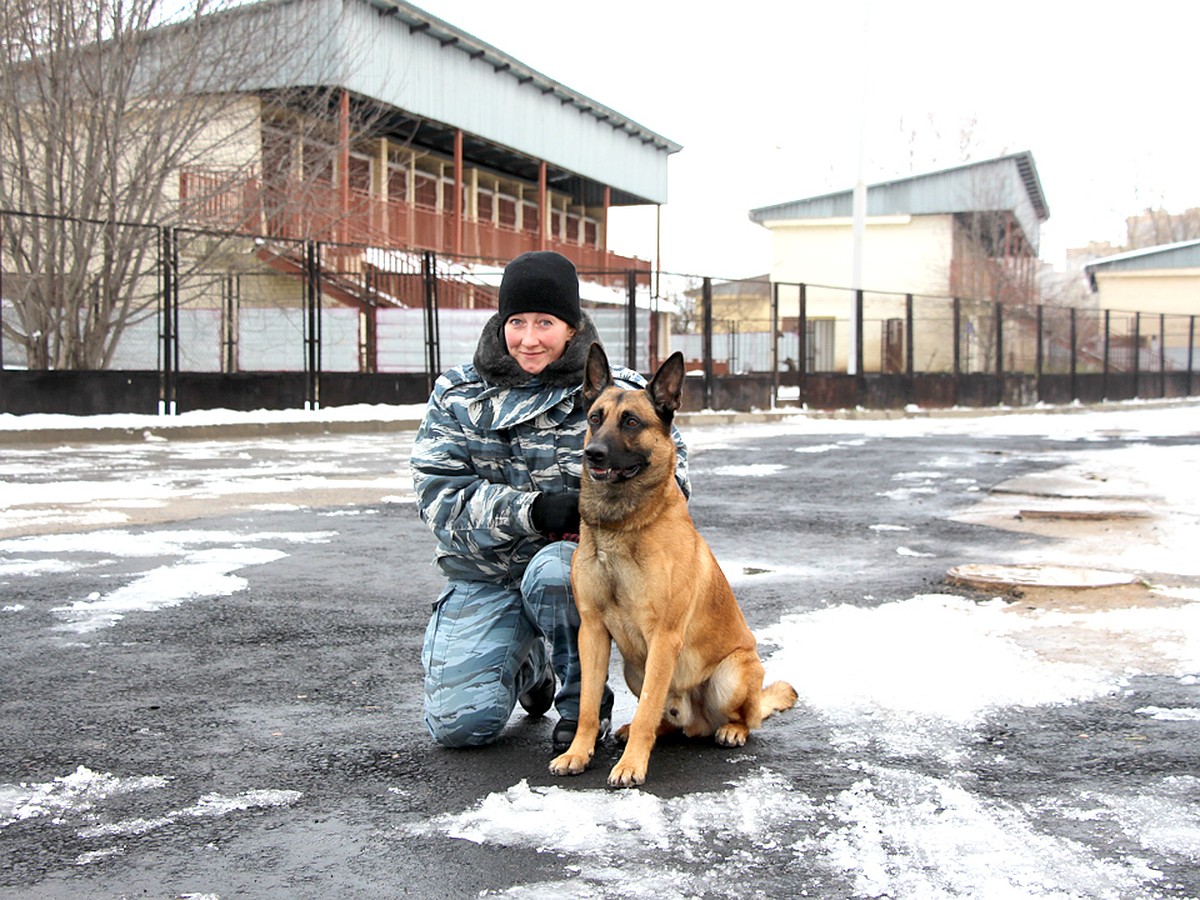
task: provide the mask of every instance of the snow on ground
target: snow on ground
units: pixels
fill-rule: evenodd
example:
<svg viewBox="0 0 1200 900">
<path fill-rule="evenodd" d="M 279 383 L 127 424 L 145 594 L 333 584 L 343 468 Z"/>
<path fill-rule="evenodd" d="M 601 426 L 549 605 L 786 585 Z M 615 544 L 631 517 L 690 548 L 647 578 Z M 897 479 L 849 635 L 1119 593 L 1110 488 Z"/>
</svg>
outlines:
<svg viewBox="0 0 1200 900">
<path fill-rule="evenodd" d="M 725 790 L 665 799 L 643 791 L 580 790 L 560 786 L 532 787 L 523 780 L 505 791 L 493 793 L 469 811 L 442 815 L 404 830 L 410 834 L 466 840 L 481 844 L 532 849 L 571 860 L 565 880 L 519 886 L 495 895 L 526 898 L 739 896 L 765 857 L 790 859 L 804 871 L 822 870 L 847 881 L 851 897 L 1127 898 L 1146 895 L 1160 874 L 1138 859 L 1115 861 L 1100 858 L 1078 841 L 1046 834 L 1036 826 L 1032 811 L 995 803 L 973 794 L 965 779 L 938 778 L 900 767 L 861 764 L 853 786 L 828 797 L 811 797 L 765 767 L 731 780 Z M 1197 817 L 1177 796 L 1182 785 L 1169 783 L 1138 797 L 1096 796 L 1063 813 L 1083 820 L 1105 818 L 1127 822 L 1133 838 L 1158 852 L 1196 854 Z M 802 836 L 781 846 L 779 836 L 798 833 Z"/>
<path fill-rule="evenodd" d="M 1198 778 L 1170 776 L 1134 795 L 1103 793 L 1046 799 L 1042 807 L 999 804 L 972 791 L 969 777 L 956 768 L 988 712 L 1078 702 L 1120 692 L 1137 673 L 1167 676 L 1192 685 L 1200 675 L 1200 604 L 1195 588 L 1168 584 L 1159 589 L 1167 604 L 1134 608 L 1018 611 L 999 601 L 979 604 L 953 595 L 921 595 L 871 608 L 840 606 L 793 614 L 759 631 L 769 677 L 785 677 L 799 688 L 805 712 L 827 723 L 842 767 L 857 773 L 852 787 L 827 795 L 809 795 L 771 768 L 737 765 L 723 790 L 663 799 L 646 790 L 620 792 L 515 783 L 468 808 L 404 827 L 407 832 L 552 853 L 564 859 L 564 881 L 510 889 L 513 897 L 703 895 L 748 872 L 763 854 L 800 859 L 844 878 L 855 896 L 1106 897 L 1151 896 L 1159 874 L 1136 857 L 1104 858 L 1080 842 L 1047 834 L 1036 822 L 1043 813 L 1116 826 L 1149 851 L 1200 864 L 1200 812 L 1186 800 L 1200 788 Z M 246 586 L 239 572 L 283 553 L 256 547 L 263 535 L 232 535 L 199 529 L 141 535 L 115 530 L 0 540 L 0 589 L 14 578 L 64 570 L 56 552 L 87 550 L 82 568 L 115 559 L 147 559 L 147 570 L 111 592 L 58 607 L 61 628 L 81 635 L 174 604 L 227 594 Z M 775 423 L 689 429 L 692 449 L 751 444 L 761 435 L 796 434 L 829 436 L 804 453 L 835 453 L 847 443 L 918 435 L 1050 435 L 1063 441 L 1094 442 L 1110 437 L 1200 435 L 1200 407 L 1148 408 L 1134 404 L 1115 410 L 885 420 L 796 417 Z M 1116 560 L 1128 570 L 1196 575 L 1199 441 L 1173 449 L 1137 445 L 1071 460 L 1155 500 L 1158 515 L 1152 543 L 1121 547 Z M 111 792 L 156 789 L 164 776 L 120 779 L 81 768 L 46 785 L 0 785 L 0 829 L 25 817 L 85 810 Z M 295 793 L 256 790 L 229 797 L 200 797 L 193 806 L 110 826 L 128 836 L 186 818 L 296 802 Z M 168 502 L 172 491 L 151 480 L 104 483 L 102 499 L 130 506 Z M 931 489 L 954 472 L 934 459 L 925 470 L 897 475 L 896 495 Z M 75 417 L 0 416 L 0 428 L 80 428 Z M 162 421 L 146 417 L 93 417 L 87 427 L 158 427 Z M 1138 716 L 1195 722 L 1200 709 L 1143 707 Z M 1073 640 L 1089 632 L 1112 653 L 1071 653 Z M 82 527 L 97 524 L 94 510 L 71 506 L 64 495 L 64 515 Z M 191 418 L 192 423 L 244 422 L 255 414 L 215 413 Z M 290 544 L 332 539 L 333 532 L 272 535 Z M 203 486 L 211 494 L 247 489 L 233 477 Z M 379 407 L 338 411 L 341 418 L 379 418 Z M 752 477 L 773 474 L 747 465 L 725 473 Z M 0 518 L 15 514 L 7 483 Z M 883 521 L 870 527 L 881 534 L 905 529 Z M 23 613 L 21 605 L 4 605 L 0 617 Z M 387 414 L 419 418 L 420 408 Z M 779 835 L 804 834 L 788 844 Z"/>
<path fill-rule="evenodd" d="M 143 776 L 121 777 L 93 771 L 81 765 L 74 772 L 45 783 L 0 784 L 0 830 L 19 821 L 49 816 L 57 821 L 66 815 L 84 816 L 111 797 L 129 793 L 151 792 L 166 787 L 172 779 L 165 776 Z M 161 815 L 150 818 L 142 817 L 82 826 L 76 829 L 80 837 L 104 839 L 138 837 L 172 826 L 182 820 L 201 818 L 217 818 L 251 810 L 294 805 L 303 795 L 295 790 L 260 789 L 243 792 L 231 797 L 213 793 L 204 794 L 188 807 L 165 810 Z M 118 844 L 79 854 L 74 861 L 77 866 L 90 865 L 108 857 L 123 855 L 125 846 Z"/>
<path fill-rule="evenodd" d="M 979 745 L 975 731 L 989 711 L 1071 703 L 1120 692 L 1135 672 L 1101 656 L 1084 665 L 1039 652 L 1035 633 L 1069 615 L 1051 612 L 1038 619 L 1013 614 L 1002 600 L 979 604 L 952 595 L 927 595 L 870 609 L 840 606 L 789 616 L 757 633 L 761 643 L 779 648 L 765 656 L 768 680 L 784 677 L 799 689 L 801 714 L 825 721 L 841 767 L 859 773 L 851 787 L 831 795 L 812 795 L 798 789 L 767 765 L 742 772 L 746 756 L 731 757 L 731 779 L 722 791 L 664 799 L 649 793 L 517 783 L 460 812 L 452 812 L 404 829 L 408 833 L 531 849 L 571 859 L 569 880 L 509 890 L 506 897 L 698 896 L 755 871 L 766 855 L 792 857 L 797 864 L 845 878 L 860 897 L 1075 897 L 1120 898 L 1151 896 L 1160 874 L 1138 858 L 1106 859 L 1079 841 L 1048 834 L 1037 823 L 1046 808 L 998 803 L 972 791 L 972 776 L 954 766 Z M 1200 809 L 1186 798 L 1196 795 L 1200 779 L 1168 777 L 1135 794 L 1089 794 L 1051 803 L 1051 811 L 1064 818 L 1111 823 L 1153 852 L 1200 864 Z M 1200 671 L 1200 651 L 1190 636 L 1200 634 L 1200 605 L 1101 613 L 1085 625 L 1154 645 L 1142 670 L 1170 673 L 1185 682 Z M 1180 720 L 1200 716 L 1200 709 L 1144 709 L 1138 714 Z M 892 764 L 865 761 L 883 752 Z M 946 769 L 945 776 L 925 774 L 931 767 Z M 781 835 L 802 835 L 781 847 Z"/>
<path fill-rule="evenodd" d="M 82 636 L 114 625 L 128 615 L 172 607 L 188 601 L 226 596 L 245 588 L 249 582 L 234 573 L 246 567 L 267 563 L 286 556 L 283 551 L 247 546 L 266 540 L 284 540 L 291 544 L 328 541 L 337 535 L 333 532 L 310 532 L 245 534 L 197 529 L 136 535 L 122 530 L 35 536 L 0 541 L 0 586 L 15 575 L 34 575 L 51 567 L 60 573 L 70 567 L 52 558 L 57 553 L 86 554 L 96 559 L 74 564 L 75 569 L 106 567 L 114 558 L 127 559 L 164 557 L 173 561 L 144 571 L 134 579 L 106 593 L 99 593 L 52 608 L 63 630 Z"/>
<path fill-rule="evenodd" d="M 856 897 L 1150 897 L 1161 874 L 1137 858 L 1104 858 L 1078 841 L 1047 834 L 1036 822 L 1046 809 L 998 804 L 972 792 L 969 776 L 954 767 L 977 742 L 975 730 L 992 711 L 1080 702 L 1121 692 L 1135 674 L 1167 675 L 1193 685 L 1200 670 L 1200 609 L 1194 590 L 1163 585 L 1159 595 L 1179 602 L 1145 608 L 1019 611 L 1001 600 L 981 604 L 953 595 L 922 595 L 872 608 L 840 606 L 790 615 L 758 632 L 769 679 L 785 678 L 800 690 L 802 708 L 826 722 L 844 765 L 862 772 L 851 788 L 829 796 L 809 796 L 766 767 L 736 778 L 721 792 L 675 798 L 519 783 L 466 810 L 411 827 L 412 831 L 495 845 L 531 848 L 573 859 L 567 881 L 510 889 L 513 897 L 699 896 L 741 873 L 750 874 L 764 853 L 783 851 L 846 879 Z M 1018 415 L 963 419 L 860 421 L 807 420 L 691 431 L 688 444 L 698 450 L 780 433 L 855 435 L 802 449 L 835 454 L 846 442 L 932 434 L 1050 435 L 1068 441 L 1093 442 L 1111 436 L 1199 435 L 1200 409 L 1087 412 L 1060 416 Z M 1077 461 L 1134 490 L 1158 497 L 1159 514 L 1153 544 L 1122 548 L 1119 561 L 1130 570 L 1190 575 L 1198 533 L 1200 446 L 1177 448 L 1132 447 Z M 1113 823 L 1138 844 L 1163 855 L 1200 864 L 1200 811 L 1189 800 L 1200 779 L 1168 777 L 1134 795 L 1115 793 L 1046 801 L 1060 817 Z M 946 473 L 935 460 L 929 470 L 898 474 L 897 500 L 916 490 L 933 490 Z M 1200 710 L 1146 708 L 1138 714 L 1189 722 Z M 1105 652 L 1080 652 L 1073 642 L 1080 631 L 1097 634 Z M 869 750 L 914 767 L 863 762 Z M 781 832 L 808 835 L 783 848 L 774 845 Z M 950 771 L 944 778 L 923 773 L 932 761 Z M 724 474 L 761 475 L 754 465 Z M 871 529 L 884 532 L 903 528 L 880 522 Z"/>
</svg>

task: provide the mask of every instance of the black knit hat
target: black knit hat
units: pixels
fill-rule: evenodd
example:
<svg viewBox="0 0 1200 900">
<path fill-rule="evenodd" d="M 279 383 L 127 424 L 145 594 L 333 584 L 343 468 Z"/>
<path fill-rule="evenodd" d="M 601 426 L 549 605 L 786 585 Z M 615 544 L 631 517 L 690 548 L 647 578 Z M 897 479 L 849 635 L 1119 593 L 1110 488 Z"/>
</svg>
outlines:
<svg viewBox="0 0 1200 900">
<path fill-rule="evenodd" d="M 499 289 L 499 312 L 501 329 L 511 316 L 525 312 L 538 312 L 551 314 L 574 328 L 578 329 L 582 317 L 579 294 L 579 282 L 574 264 L 563 255 L 551 251 L 536 251 L 522 254 L 511 261 L 505 269 Z"/>
</svg>

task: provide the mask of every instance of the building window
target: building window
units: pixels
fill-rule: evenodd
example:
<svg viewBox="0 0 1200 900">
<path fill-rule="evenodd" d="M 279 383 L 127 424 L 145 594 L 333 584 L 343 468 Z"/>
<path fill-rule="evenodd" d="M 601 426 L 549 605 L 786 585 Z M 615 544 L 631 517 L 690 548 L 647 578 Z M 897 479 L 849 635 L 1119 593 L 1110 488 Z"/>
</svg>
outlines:
<svg viewBox="0 0 1200 900">
<path fill-rule="evenodd" d="M 389 201 L 404 202 L 408 201 L 408 174 L 406 170 L 393 165 L 389 164 L 388 175 L 387 194 Z"/>
<path fill-rule="evenodd" d="M 351 189 L 369 196 L 371 192 L 371 170 L 372 164 L 370 159 L 364 155 L 351 153 L 349 160 L 349 185 Z"/>
<path fill-rule="evenodd" d="M 516 199 L 505 195 L 501 195 L 497 198 L 499 213 L 499 225 L 502 227 L 515 230 L 517 221 L 516 214 Z"/>
<path fill-rule="evenodd" d="M 415 175 L 414 198 L 414 204 L 430 209 L 436 209 L 438 205 L 438 185 L 434 177 L 418 170 Z"/>
<path fill-rule="evenodd" d="M 521 201 L 522 213 L 522 231 L 526 233 L 537 234 L 541 231 L 539 220 L 539 211 L 536 203 L 529 201 Z"/>
</svg>

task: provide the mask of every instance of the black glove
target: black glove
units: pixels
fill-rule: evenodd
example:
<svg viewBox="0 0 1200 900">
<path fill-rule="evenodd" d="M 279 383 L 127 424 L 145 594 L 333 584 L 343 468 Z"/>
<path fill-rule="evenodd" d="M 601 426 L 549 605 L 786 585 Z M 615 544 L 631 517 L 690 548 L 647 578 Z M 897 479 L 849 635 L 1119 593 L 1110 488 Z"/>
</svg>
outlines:
<svg viewBox="0 0 1200 900">
<path fill-rule="evenodd" d="M 531 510 L 531 517 L 534 527 L 544 534 L 551 535 L 576 534 L 580 530 L 579 503 L 579 491 L 566 491 L 557 493 L 541 493 L 535 498 Z"/>
</svg>

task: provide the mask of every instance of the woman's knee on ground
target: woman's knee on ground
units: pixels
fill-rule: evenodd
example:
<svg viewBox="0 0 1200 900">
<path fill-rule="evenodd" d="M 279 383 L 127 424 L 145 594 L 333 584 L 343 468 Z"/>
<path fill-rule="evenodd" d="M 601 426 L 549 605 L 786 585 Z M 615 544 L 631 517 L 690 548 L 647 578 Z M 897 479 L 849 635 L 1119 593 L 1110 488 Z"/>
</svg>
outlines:
<svg viewBox="0 0 1200 900">
<path fill-rule="evenodd" d="M 571 599 L 570 579 L 571 559 L 577 544 L 570 541 L 559 541 L 550 544 L 538 551 L 529 562 L 521 581 L 521 593 L 528 602 L 536 605 L 545 601 L 558 602 L 564 597 Z"/>
<path fill-rule="evenodd" d="M 423 649 L 425 722 L 433 738 L 447 747 L 477 746 L 491 742 L 502 730 L 516 702 L 513 687 L 515 669 L 528 652 L 533 636 L 519 593 L 501 587 L 462 582 L 450 584 L 442 596 L 426 630 Z"/>
<path fill-rule="evenodd" d="M 441 745 L 450 748 L 464 748 L 482 746 L 493 742 L 504 728 L 515 704 L 506 704 L 501 702 L 479 705 L 477 701 L 466 700 L 439 702 L 436 693 L 432 696 L 427 694 L 425 700 L 425 723 L 434 740 Z"/>
</svg>

